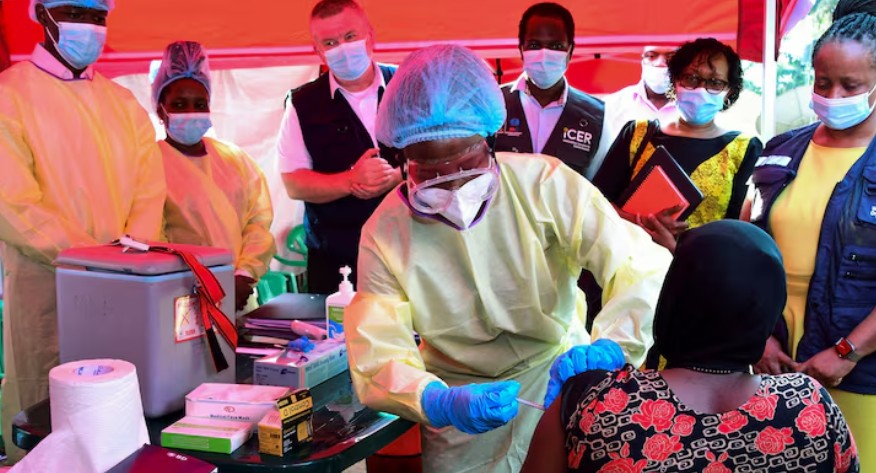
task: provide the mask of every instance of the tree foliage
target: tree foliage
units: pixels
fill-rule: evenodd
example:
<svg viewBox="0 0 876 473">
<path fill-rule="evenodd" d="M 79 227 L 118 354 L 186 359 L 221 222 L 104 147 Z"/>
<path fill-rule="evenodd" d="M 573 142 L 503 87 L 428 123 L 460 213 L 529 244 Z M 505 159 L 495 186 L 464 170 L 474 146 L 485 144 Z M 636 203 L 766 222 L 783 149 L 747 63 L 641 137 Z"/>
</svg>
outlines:
<svg viewBox="0 0 876 473">
<path fill-rule="evenodd" d="M 777 96 L 802 86 L 809 86 L 813 81 L 812 64 L 812 49 L 819 36 L 827 29 L 831 22 L 832 13 L 838 0 L 816 0 L 811 12 L 801 23 L 808 22 L 810 27 L 807 31 L 811 32 L 811 37 L 800 37 L 800 35 L 788 35 L 782 45 L 786 46 L 788 41 L 807 41 L 806 46 L 793 48 L 782 47 L 777 62 Z M 762 89 L 761 84 L 762 78 L 760 73 L 755 73 L 761 70 L 759 66 L 749 62 L 744 62 L 745 77 L 744 88 L 761 95 Z"/>
</svg>

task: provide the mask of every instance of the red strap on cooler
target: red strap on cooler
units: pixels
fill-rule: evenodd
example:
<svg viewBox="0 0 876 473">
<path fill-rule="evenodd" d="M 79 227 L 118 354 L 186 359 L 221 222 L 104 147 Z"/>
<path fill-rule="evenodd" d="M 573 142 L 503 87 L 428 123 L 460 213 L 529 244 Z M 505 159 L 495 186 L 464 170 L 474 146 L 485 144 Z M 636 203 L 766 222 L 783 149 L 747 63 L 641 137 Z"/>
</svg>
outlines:
<svg viewBox="0 0 876 473">
<path fill-rule="evenodd" d="M 150 250 L 173 255 L 180 257 L 191 270 L 196 280 L 195 291 L 199 299 L 199 305 L 205 332 L 205 337 L 209 345 L 212 359 L 217 372 L 227 369 L 229 365 L 223 354 L 214 330 L 214 326 L 233 349 L 237 349 L 238 341 L 237 331 L 234 325 L 219 307 L 221 301 L 225 296 L 225 292 L 213 273 L 205 267 L 190 253 L 167 247 L 151 246 Z"/>
</svg>

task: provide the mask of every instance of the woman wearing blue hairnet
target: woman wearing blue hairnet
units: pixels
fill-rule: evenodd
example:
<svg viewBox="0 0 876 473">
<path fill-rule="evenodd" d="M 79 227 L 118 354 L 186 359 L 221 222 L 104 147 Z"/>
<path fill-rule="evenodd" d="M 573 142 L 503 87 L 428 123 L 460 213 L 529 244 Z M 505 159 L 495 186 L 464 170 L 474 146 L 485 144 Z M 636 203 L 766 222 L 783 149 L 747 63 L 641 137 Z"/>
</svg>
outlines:
<svg viewBox="0 0 876 473">
<path fill-rule="evenodd" d="M 491 152 L 490 138 L 505 121 L 505 105 L 499 88 L 486 63 L 469 50 L 456 46 L 436 46 L 412 53 L 389 83 L 377 116 L 377 137 L 383 143 L 404 150 L 406 181 L 387 196 L 363 228 L 360 244 L 358 293 L 344 315 L 352 379 L 359 398 L 372 408 L 392 412 L 423 424 L 424 472 L 518 471 L 541 411 L 519 405 L 517 399 L 551 402 L 566 377 L 587 369 L 618 367 L 626 360 L 640 365 L 650 342 L 652 312 L 671 256 L 638 227 L 621 219 L 599 192 L 576 172 L 552 157 Z M 605 306 L 595 320 L 592 333 L 585 329 L 586 302 L 576 283 L 582 268 L 588 268 L 605 289 Z M 421 346 L 414 344 L 414 330 L 421 336 Z"/>
<path fill-rule="evenodd" d="M 276 250 L 273 237 L 269 230 L 273 217 L 270 195 L 263 174 L 256 163 L 242 150 L 234 145 L 203 136 L 211 128 L 210 109 L 211 84 L 207 58 L 199 42 L 174 42 L 167 47 L 162 63 L 152 84 L 153 105 L 167 132 L 167 138 L 159 144 L 163 156 L 168 192 L 165 208 L 165 231 L 169 242 L 203 245 L 229 249 L 234 257 L 236 311 L 244 308 L 256 282 L 265 273 Z"/>
</svg>

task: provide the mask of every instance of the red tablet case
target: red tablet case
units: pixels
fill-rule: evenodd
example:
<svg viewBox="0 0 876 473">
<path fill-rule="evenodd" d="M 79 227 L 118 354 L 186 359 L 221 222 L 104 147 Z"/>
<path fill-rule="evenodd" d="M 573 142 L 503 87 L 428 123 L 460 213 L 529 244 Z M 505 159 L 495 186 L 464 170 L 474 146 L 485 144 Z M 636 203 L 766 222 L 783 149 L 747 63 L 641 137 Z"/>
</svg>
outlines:
<svg viewBox="0 0 876 473">
<path fill-rule="evenodd" d="M 684 220 L 692 213 L 702 200 L 704 196 L 687 174 L 663 146 L 658 146 L 653 154 L 621 196 L 619 200 L 621 209 L 631 214 L 647 215 L 656 213 L 664 209 L 678 205 L 682 205 L 682 209 L 674 217 L 679 220 Z"/>
<path fill-rule="evenodd" d="M 218 468 L 199 459 L 154 445 L 145 445 L 143 446 L 107 472 L 110 473 L 216 473 Z"/>
</svg>

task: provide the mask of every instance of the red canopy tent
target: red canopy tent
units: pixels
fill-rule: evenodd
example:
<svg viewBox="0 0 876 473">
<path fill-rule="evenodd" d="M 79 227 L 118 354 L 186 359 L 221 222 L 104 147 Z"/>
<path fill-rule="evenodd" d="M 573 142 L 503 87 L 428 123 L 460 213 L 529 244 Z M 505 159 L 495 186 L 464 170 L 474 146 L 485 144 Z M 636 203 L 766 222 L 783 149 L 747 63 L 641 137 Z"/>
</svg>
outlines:
<svg viewBox="0 0 876 473">
<path fill-rule="evenodd" d="M 208 47 L 213 69 L 318 63 L 310 45 L 307 18 L 315 0 L 265 0 L 253 3 L 223 0 L 119 0 L 111 17 L 107 50 L 99 66 L 107 75 L 114 76 L 147 71 L 149 60 L 157 59 L 166 44 L 177 39 L 196 39 Z M 700 36 L 711 36 L 734 45 L 746 59 L 759 61 L 762 56 L 764 0 L 601 0 L 579 1 L 561 0 L 572 12 L 576 21 L 576 59 L 570 70 L 570 81 L 580 88 L 595 93 L 607 93 L 636 81 L 639 74 L 637 55 L 645 44 L 674 44 Z M 520 15 L 534 0 L 477 1 L 447 0 L 440 2 L 383 0 L 361 0 L 377 31 L 378 60 L 397 62 L 409 52 L 430 43 L 451 41 L 469 46 L 487 58 L 512 58 L 502 64 L 508 77 L 513 77 L 519 70 L 516 32 Z M 40 27 L 28 19 L 29 0 L 4 0 L 2 10 L 5 38 L 13 61 L 26 59 L 42 35 Z M 805 0 L 776 0 L 779 6 L 778 25 L 779 36 L 800 12 L 794 5 L 810 3 Z"/>
</svg>

